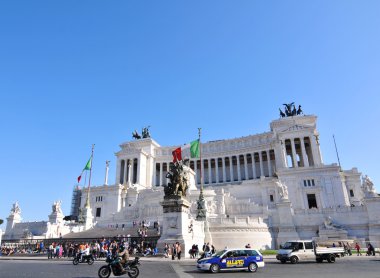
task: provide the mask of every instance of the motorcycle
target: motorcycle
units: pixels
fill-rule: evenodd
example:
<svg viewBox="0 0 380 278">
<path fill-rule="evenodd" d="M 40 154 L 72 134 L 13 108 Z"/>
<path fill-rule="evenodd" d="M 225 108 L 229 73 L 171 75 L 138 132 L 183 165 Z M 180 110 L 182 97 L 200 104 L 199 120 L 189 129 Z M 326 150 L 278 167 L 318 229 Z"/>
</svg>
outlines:
<svg viewBox="0 0 380 278">
<path fill-rule="evenodd" d="M 108 278 L 112 272 L 114 276 L 120 276 L 124 274 L 122 269 L 120 268 L 120 264 L 119 264 L 121 259 L 118 257 L 107 256 L 106 262 L 109 265 L 103 266 L 99 269 L 98 274 L 99 278 Z M 124 270 L 125 270 L 130 278 L 134 278 L 138 277 L 139 273 L 138 265 L 140 265 L 139 258 L 135 256 L 135 259 L 127 262 L 123 265 Z"/>
<path fill-rule="evenodd" d="M 79 255 L 78 253 L 74 259 L 73 258 L 73 263 L 74 265 L 78 265 L 80 263 L 89 263 L 87 264 L 92 265 L 94 263 L 94 259 L 92 254 L 88 255 L 83 255 L 81 256 L 80 252 Z"/>
</svg>

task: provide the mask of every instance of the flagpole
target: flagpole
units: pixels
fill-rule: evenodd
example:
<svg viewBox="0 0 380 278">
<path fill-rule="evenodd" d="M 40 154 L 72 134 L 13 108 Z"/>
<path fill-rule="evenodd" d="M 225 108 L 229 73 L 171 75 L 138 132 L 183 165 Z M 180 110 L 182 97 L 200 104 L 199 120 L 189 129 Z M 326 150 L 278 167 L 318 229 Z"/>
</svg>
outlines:
<svg viewBox="0 0 380 278">
<path fill-rule="evenodd" d="M 200 184 L 201 182 L 200 187 L 200 193 L 203 197 L 203 184 L 202 167 L 202 163 L 201 146 L 201 128 L 198 128 L 198 132 L 199 138 L 198 137 L 199 142 L 199 146 L 200 162 Z"/>
<path fill-rule="evenodd" d="M 86 204 L 86 208 L 89 208 L 90 206 L 89 198 L 90 192 L 91 177 L 92 171 L 93 158 L 94 148 L 95 144 L 92 144 L 91 162 L 90 173 L 89 177 L 88 190 Z"/>
</svg>

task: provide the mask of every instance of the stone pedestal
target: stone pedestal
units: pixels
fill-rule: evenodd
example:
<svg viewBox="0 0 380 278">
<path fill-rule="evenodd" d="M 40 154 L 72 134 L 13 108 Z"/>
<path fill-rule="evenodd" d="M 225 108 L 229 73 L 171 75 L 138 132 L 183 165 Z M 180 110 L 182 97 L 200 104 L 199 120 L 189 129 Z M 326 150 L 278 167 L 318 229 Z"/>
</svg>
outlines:
<svg viewBox="0 0 380 278">
<path fill-rule="evenodd" d="M 93 218 L 92 210 L 89 206 L 85 206 L 83 209 L 84 227 L 85 230 L 87 230 L 93 227 Z"/>
<path fill-rule="evenodd" d="M 369 241 L 377 244 L 379 242 L 380 238 L 380 212 L 379 214 L 380 208 L 380 197 L 378 196 L 371 196 L 373 197 L 366 198 L 365 197 L 364 202 L 367 207 L 368 216 L 369 220 Z"/>
<path fill-rule="evenodd" d="M 161 236 L 157 244 L 157 246 L 162 253 L 165 243 L 167 243 L 170 247 L 174 243 L 178 242 L 181 244 L 182 252 L 182 257 L 189 257 L 188 251 L 194 243 L 194 226 L 193 222 L 190 218 L 189 213 L 190 203 L 186 199 L 179 196 L 171 196 L 169 197 L 165 197 L 161 204 L 163 208 L 163 231 Z"/>
<path fill-rule="evenodd" d="M 319 235 L 318 240 L 320 241 L 324 241 L 337 240 L 339 239 L 344 240 L 348 239 L 348 233 L 346 230 L 340 229 L 319 229 Z"/>
<path fill-rule="evenodd" d="M 289 240 L 295 240 L 299 239 L 299 236 L 296 230 L 293 220 L 293 211 L 291 207 L 291 203 L 290 201 L 286 199 L 282 199 L 279 203 L 276 204 L 278 211 L 280 223 L 279 228 L 279 232 L 277 238 L 277 246 Z"/>
</svg>

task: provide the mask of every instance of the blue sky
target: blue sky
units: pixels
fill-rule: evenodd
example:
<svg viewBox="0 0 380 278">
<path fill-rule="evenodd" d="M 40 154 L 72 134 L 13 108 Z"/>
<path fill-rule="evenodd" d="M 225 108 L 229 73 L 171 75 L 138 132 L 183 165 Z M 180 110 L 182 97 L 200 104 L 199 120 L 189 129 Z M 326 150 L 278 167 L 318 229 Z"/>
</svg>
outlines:
<svg viewBox="0 0 380 278">
<path fill-rule="evenodd" d="M 181 144 L 197 138 L 197 127 L 202 127 L 204 141 L 231 138 L 269 131 L 269 122 L 278 118 L 278 109 L 284 103 L 295 101 L 303 107 L 305 114 L 317 114 L 323 155 L 326 164 L 337 162 L 332 136 L 336 137 L 343 169 L 355 167 L 372 178 L 379 190 L 380 177 L 377 159 L 380 155 L 379 147 L 376 143 L 380 135 L 377 123 L 379 118 L 380 58 L 380 1 L 109 1 L 14 1 L 0 2 L 0 178 L 1 182 L 0 217 L 5 220 L 14 201 L 19 200 L 24 220 L 46 220 L 54 200 L 62 200 L 64 213 L 69 215 L 72 189 L 91 152 L 91 143 L 96 144 L 93 168 L 93 184 L 103 183 L 105 162 L 110 159 L 110 180 L 115 181 L 115 155 L 120 143 L 130 140 L 132 131 L 150 124 L 152 137 L 163 146 Z"/>
</svg>

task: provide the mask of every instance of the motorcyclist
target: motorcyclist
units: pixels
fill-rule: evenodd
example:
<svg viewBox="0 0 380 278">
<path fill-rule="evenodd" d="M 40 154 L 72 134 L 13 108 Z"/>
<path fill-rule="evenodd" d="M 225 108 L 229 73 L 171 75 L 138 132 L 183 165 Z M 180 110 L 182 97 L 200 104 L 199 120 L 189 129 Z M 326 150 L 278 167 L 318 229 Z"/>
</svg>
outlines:
<svg viewBox="0 0 380 278">
<path fill-rule="evenodd" d="M 128 251 L 123 244 L 121 244 L 118 250 L 117 256 L 121 258 L 121 260 L 119 262 L 119 266 L 121 270 L 121 274 L 124 274 L 128 272 L 124 269 L 123 265 L 126 264 L 129 258 L 129 254 Z"/>
</svg>

